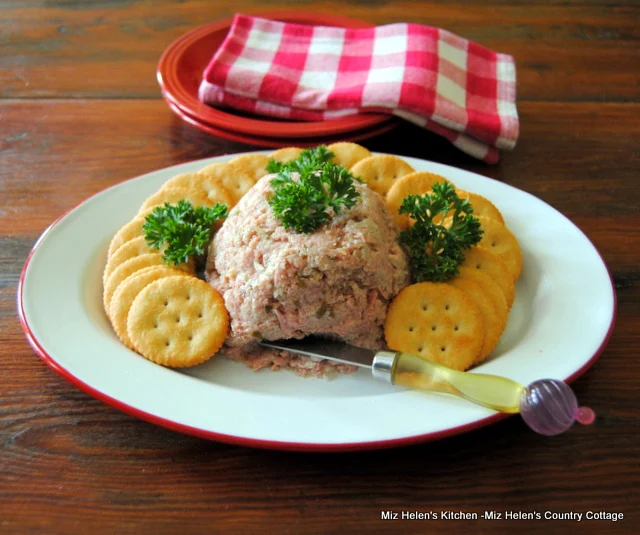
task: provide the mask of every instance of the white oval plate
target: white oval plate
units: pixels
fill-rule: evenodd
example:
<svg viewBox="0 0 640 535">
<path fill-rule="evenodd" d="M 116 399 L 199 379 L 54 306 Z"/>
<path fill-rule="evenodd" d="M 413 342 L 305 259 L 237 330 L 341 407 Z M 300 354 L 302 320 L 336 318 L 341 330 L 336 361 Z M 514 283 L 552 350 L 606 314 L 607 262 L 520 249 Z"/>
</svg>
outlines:
<svg viewBox="0 0 640 535">
<path fill-rule="evenodd" d="M 135 215 L 142 201 L 175 174 L 195 171 L 214 161 L 227 161 L 236 154 L 178 165 L 144 175 L 98 193 L 53 223 L 36 243 L 25 264 L 18 289 L 18 309 L 23 328 L 32 346 L 48 365 L 89 394 L 139 418 L 185 433 L 236 444 L 278 449 L 320 451 L 370 449 L 417 443 L 456 434 L 500 420 L 504 415 L 451 396 L 413 392 L 378 383 L 365 370 L 330 380 L 304 379 L 287 372 L 251 371 L 243 365 L 220 357 L 185 371 L 176 371 L 153 364 L 123 346 L 113 332 L 102 308 L 102 271 L 109 242 L 114 233 Z M 473 371 L 504 376 L 526 385 L 540 378 L 575 379 L 593 363 L 607 342 L 615 319 L 615 294 L 607 268 L 597 251 L 583 233 L 555 209 L 529 194 L 486 177 L 436 163 L 404 157 L 414 168 L 444 175 L 461 188 L 487 196 L 503 213 L 506 223 L 519 240 L 523 253 L 523 273 L 516 286 L 517 294 L 507 328 L 492 358 Z"/>
</svg>

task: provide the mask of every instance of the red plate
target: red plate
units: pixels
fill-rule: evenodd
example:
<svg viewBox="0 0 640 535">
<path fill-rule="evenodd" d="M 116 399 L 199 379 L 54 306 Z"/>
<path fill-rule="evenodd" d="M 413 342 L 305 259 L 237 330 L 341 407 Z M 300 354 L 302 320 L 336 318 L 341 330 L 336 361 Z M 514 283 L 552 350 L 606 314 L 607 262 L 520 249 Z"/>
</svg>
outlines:
<svg viewBox="0 0 640 535">
<path fill-rule="evenodd" d="M 167 103 L 174 112 L 185 121 L 200 130 L 213 135 L 234 141 L 269 148 L 279 148 L 295 146 L 302 148 L 343 141 L 356 142 L 376 136 L 395 128 L 398 124 L 398 120 L 391 120 L 372 128 L 357 130 L 332 136 L 320 136 L 309 138 L 261 137 L 227 130 L 201 122 L 196 118 L 189 115 L 173 103 L 167 99 Z"/>
<path fill-rule="evenodd" d="M 160 60 L 157 71 L 157 78 L 165 98 L 191 117 L 197 117 L 199 122 L 243 134 L 265 137 L 290 138 L 328 136 L 379 126 L 391 120 L 391 116 L 384 114 L 370 113 L 324 121 L 306 122 L 269 119 L 213 108 L 198 100 L 198 88 L 202 78 L 202 74 L 216 49 L 221 45 L 229 30 L 233 19 L 229 18 L 196 28 L 179 38 L 166 49 Z M 297 11 L 276 11 L 254 15 L 286 22 L 355 28 L 372 27 L 372 24 L 365 21 L 334 15 L 301 12 Z"/>
</svg>

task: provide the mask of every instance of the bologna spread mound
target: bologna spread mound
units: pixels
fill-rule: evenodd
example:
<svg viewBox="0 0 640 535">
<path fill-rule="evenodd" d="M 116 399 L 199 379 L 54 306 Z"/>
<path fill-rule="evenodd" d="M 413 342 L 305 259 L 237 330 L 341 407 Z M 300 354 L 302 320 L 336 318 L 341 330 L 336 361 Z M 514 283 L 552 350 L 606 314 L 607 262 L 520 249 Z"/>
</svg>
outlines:
<svg viewBox="0 0 640 535">
<path fill-rule="evenodd" d="M 231 319 L 231 331 L 225 352 L 228 357 L 243 361 L 254 369 L 290 367 L 300 374 L 322 376 L 332 371 L 350 371 L 349 367 L 261 349 L 257 345 L 257 341 L 299 338 L 312 334 L 331 336 L 361 347 L 376 349 L 384 347 L 383 328 L 388 302 L 409 283 L 408 260 L 397 240 L 398 231 L 381 197 L 363 184 L 355 184 L 360 194 L 355 207 L 333 217 L 328 225 L 310 234 L 302 234 L 284 228 L 274 215 L 268 201 L 272 192 L 270 185 L 273 174 L 259 180 L 232 210 L 212 242 L 207 261 L 206 279 L 222 294 Z"/>
</svg>

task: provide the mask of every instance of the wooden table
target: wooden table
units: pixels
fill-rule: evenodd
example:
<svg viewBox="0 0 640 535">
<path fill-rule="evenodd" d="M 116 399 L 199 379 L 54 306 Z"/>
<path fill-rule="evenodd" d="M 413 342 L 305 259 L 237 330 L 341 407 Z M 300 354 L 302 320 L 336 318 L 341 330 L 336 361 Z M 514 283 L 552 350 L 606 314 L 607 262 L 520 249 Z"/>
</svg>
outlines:
<svg viewBox="0 0 640 535">
<path fill-rule="evenodd" d="M 435 137 L 409 125 L 362 143 L 369 149 L 434 160 L 477 172 L 530 192 L 566 214 L 596 245 L 612 272 L 618 296 L 618 322 L 604 354 L 574 385 L 579 401 L 595 409 L 598 419 L 591 427 L 577 426 L 561 437 L 543 438 L 531 433 L 516 416 L 483 429 L 444 440 L 393 450 L 338 454 L 285 453 L 227 445 L 179 434 L 129 417 L 82 392 L 51 371 L 27 344 L 16 315 L 16 289 L 22 265 L 37 237 L 55 218 L 94 193 L 136 175 L 190 160 L 258 148 L 208 136 L 179 120 L 162 101 L 155 77 L 156 62 L 167 45 L 191 28 L 232 14 L 241 8 L 234 1 L 90 1 L 6 1 L 0 7 L 0 320 L 2 368 L 0 382 L 0 533 L 378 533 L 525 532 L 638 533 L 640 362 L 638 349 L 640 256 L 638 173 L 638 9 L 629 2 L 560 0 L 488 2 L 303 2 L 301 10 L 335 12 L 380 24 L 407 21 L 443 27 L 493 49 L 516 56 L 521 137 L 516 149 L 493 167 L 470 159 Z M 500 512 L 504 520 L 382 521 L 381 511 Z M 504 521 L 507 512 L 622 513 L 622 521 Z M 292 7 L 260 0 L 246 5 L 254 10 Z"/>
</svg>

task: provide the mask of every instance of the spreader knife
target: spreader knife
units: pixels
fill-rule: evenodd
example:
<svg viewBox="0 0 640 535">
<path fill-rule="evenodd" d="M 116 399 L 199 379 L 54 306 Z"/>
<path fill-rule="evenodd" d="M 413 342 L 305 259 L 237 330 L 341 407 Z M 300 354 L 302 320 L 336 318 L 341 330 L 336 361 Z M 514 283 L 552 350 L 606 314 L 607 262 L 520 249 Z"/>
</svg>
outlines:
<svg viewBox="0 0 640 535">
<path fill-rule="evenodd" d="M 528 426 L 540 434 L 555 435 L 567 430 L 575 420 L 584 424 L 592 423 L 596 415 L 587 407 L 578 407 L 574 393 L 566 383 L 553 379 L 540 379 L 527 387 L 507 378 L 491 375 L 457 371 L 415 355 L 391 350 L 374 351 L 319 337 L 307 337 L 301 340 L 261 341 L 262 346 L 317 358 L 370 369 L 374 378 L 389 383 L 427 392 L 438 392 L 452 394 L 483 406 L 505 413 L 520 413 Z"/>
</svg>

